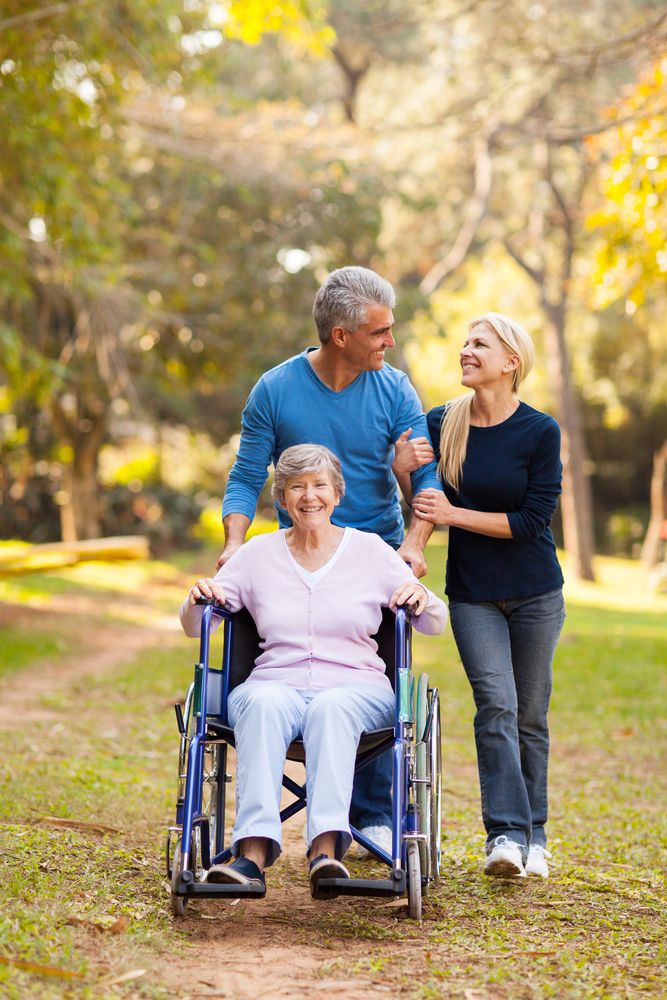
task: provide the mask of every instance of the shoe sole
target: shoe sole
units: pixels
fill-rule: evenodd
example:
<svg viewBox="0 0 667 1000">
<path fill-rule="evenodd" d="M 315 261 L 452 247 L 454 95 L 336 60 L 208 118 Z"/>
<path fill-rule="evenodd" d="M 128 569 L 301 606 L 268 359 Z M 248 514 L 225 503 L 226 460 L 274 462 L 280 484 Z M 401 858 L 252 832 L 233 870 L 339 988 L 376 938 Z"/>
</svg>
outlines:
<svg viewBox="0 0 667 1000">
<path fill-rule="evenodd" d="M 311 895 L 313 899 L 324 898 L 337 899 L 338 893 L 327 893 L 321 898 L 318 894 L 318 884 L 320 880 L 334 878 L 349 878 L 349 872 L 341 865 L 328 860 L 309 873 L 309 879 Z"/>
<path fill-rule="evenodd" d="M 207 875 L 206 882 L 213 884 L 231 884 L 249 886 L 265 889 L 265 884 L 257 879 L 250 879 L 238 873 L 215 871 Z"/>
<path fill-rule="evenodd" d="M 524 877 L 526 874 L 525 870 L 520 868 L 513 862 L 507 859 L 498 859 L 484 868 L 484 874 L 493 877 Z"/>
<path fill-rule="evenodd" d="M 345 867 L 339 862 L 327 859 L 310 871 L 309 876 L 311 882 L 321 878 L 350 878 L 349 873 Z"/>
</svg>

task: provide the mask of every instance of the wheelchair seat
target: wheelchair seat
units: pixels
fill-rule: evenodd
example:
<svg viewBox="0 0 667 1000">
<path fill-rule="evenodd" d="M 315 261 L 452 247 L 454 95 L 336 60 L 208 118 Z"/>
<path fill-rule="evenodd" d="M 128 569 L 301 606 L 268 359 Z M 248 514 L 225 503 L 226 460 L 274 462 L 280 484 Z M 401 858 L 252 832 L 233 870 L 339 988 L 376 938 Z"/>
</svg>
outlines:
<svg viewBox="0 0 667 1000">
<path fill-rule="evenodd" d="M 231 659 L 229 691 L 243 682 L 249 677 L 261 652 L 261 640 L 254 620 L 246 608 L 230 615 L 233 621 L 233 654 Z M 380 628 L 373 637 L 378 646 L 378 654 L 385 664 L 385 673 L 395 691 L 395 613 L 388 608 L 383 608 Z M 230 745 L 235 746 L 233 728 L 220 720 L 220 699 L 219 684 L 215 684 L 215 672 L 212 672 L 214 684 L 210 684 L 207 701 L 207 725 L 209 730 L 217 736 L 225 739 Z M 358 748 L 359 755 L 372 750 L 393 735 L 394 726 L 363 733 Z M 287 760 L 305 763 L 305 749 L 301 738 L 290 743 L 287 753 Z"/>
</svg>

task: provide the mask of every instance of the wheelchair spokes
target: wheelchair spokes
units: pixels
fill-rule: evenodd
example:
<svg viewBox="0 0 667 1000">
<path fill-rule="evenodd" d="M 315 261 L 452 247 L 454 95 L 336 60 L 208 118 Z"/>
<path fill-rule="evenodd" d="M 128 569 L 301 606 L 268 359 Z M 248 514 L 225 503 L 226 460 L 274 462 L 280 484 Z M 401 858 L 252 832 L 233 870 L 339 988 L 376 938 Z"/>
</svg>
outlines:
<svg viewBox="0 0 667 1000">
<path fill-rule="evenodd" d="M 201 867 L 204 871 L 210 868 L 216 856 L 222 852 L 224 840 L 225 818 L 224 814 L 226 773 L 227 745 L 221 742 L 207 742 L 204 751 L 201 814 L 203 818 L 201 823 L 202 833 Z"/>
</svg>

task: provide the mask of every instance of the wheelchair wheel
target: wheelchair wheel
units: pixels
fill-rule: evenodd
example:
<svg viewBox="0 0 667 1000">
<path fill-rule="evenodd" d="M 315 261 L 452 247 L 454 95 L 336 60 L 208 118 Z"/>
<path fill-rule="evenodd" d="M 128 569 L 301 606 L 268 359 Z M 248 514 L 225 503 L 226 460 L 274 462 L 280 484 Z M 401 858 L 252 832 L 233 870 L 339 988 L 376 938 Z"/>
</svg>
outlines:
<svg viewBox="0 0 667 1000">
<path fill-rule="evenodd" d="M 171 904 L 172 914 L 177 917 L 181 917 L 185 915 L 188 902 L 188 897 L 176 895 L 176 889 L 178 879 L 183 870 L 181 846 L 180 839 L 176 846 L 172 863 L 171 888 Z"/>
<path fill-rule="evenodd" d="M 202 783 L 202 813 L 208 820 L 209 867 L 212 858 L 221 850 L 224 837 L 225 779 L 226 757 L 226 746 L 219 744 L 208 744 L 205 748 Z M 195 877 L 199 879 L 203 878 L 204 854 L 201 843 L 198 855 L 199 867 Z"/>
<path fill-rule="evenodd" d="M 424 782 L 431 782 L 429 745 L 422 743 L 429 708 L 428 689 L 428 674 L 420 673 L 417 685 L 415 711 L 415 739 L 417 743 L 415 756 L 416 776 L 419 782 L 416 786 L 415 798 L 418 806 L 420 822 L 420 832 L 426 835 L 426 840 L 419 842 L 420 865 L 424 884 L 424 894 L 428 893 L 428 883 L 433 874 L 431 870 L 432 864 L 432 853 L 430 848 L 432 836 L 432 786 Z"/>
<path fill-rule="evenodd" d="M 441 812 L 442 804 L 442 750 L 439 695 L 436 689 L 430 693 L 433 707 L 433 717 L 428 747 L 429 768 L 430 776 L 430 813 L 429 834 L 430 876 L 436 884 L 440 879 L 441 855 L 442 818 Z"/>
<path fill-rule="evenodd" d="M 407 846 L 407 881 L 408 903 L 408 914 L 411 919 L 421 920 L 422 910 L 422 883 L 419 844 L 415 841 L 410 841 Z"/>
</svg>

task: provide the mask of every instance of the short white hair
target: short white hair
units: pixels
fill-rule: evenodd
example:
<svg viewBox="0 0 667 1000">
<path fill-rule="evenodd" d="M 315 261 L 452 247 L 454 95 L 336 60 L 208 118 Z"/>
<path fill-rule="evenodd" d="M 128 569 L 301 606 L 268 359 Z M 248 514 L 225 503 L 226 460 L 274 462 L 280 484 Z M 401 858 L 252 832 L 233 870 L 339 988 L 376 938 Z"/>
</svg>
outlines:
<svg viewBox="0 0 667 1000">
<path fill-rule="evenodd" d="M 272 496 L 280 505 L 284 507 L 285 489 L 288 481 L 293 477 L 316 472 L 326 472 L 330 479 L 338 500 L 345 495 L 345 484 L 340 461 L 334 453 L 324 446 L 313 444 L 303 444 L 289 447 L 283 451 L 276 465 L 272 487 Z"/>
</svg>

